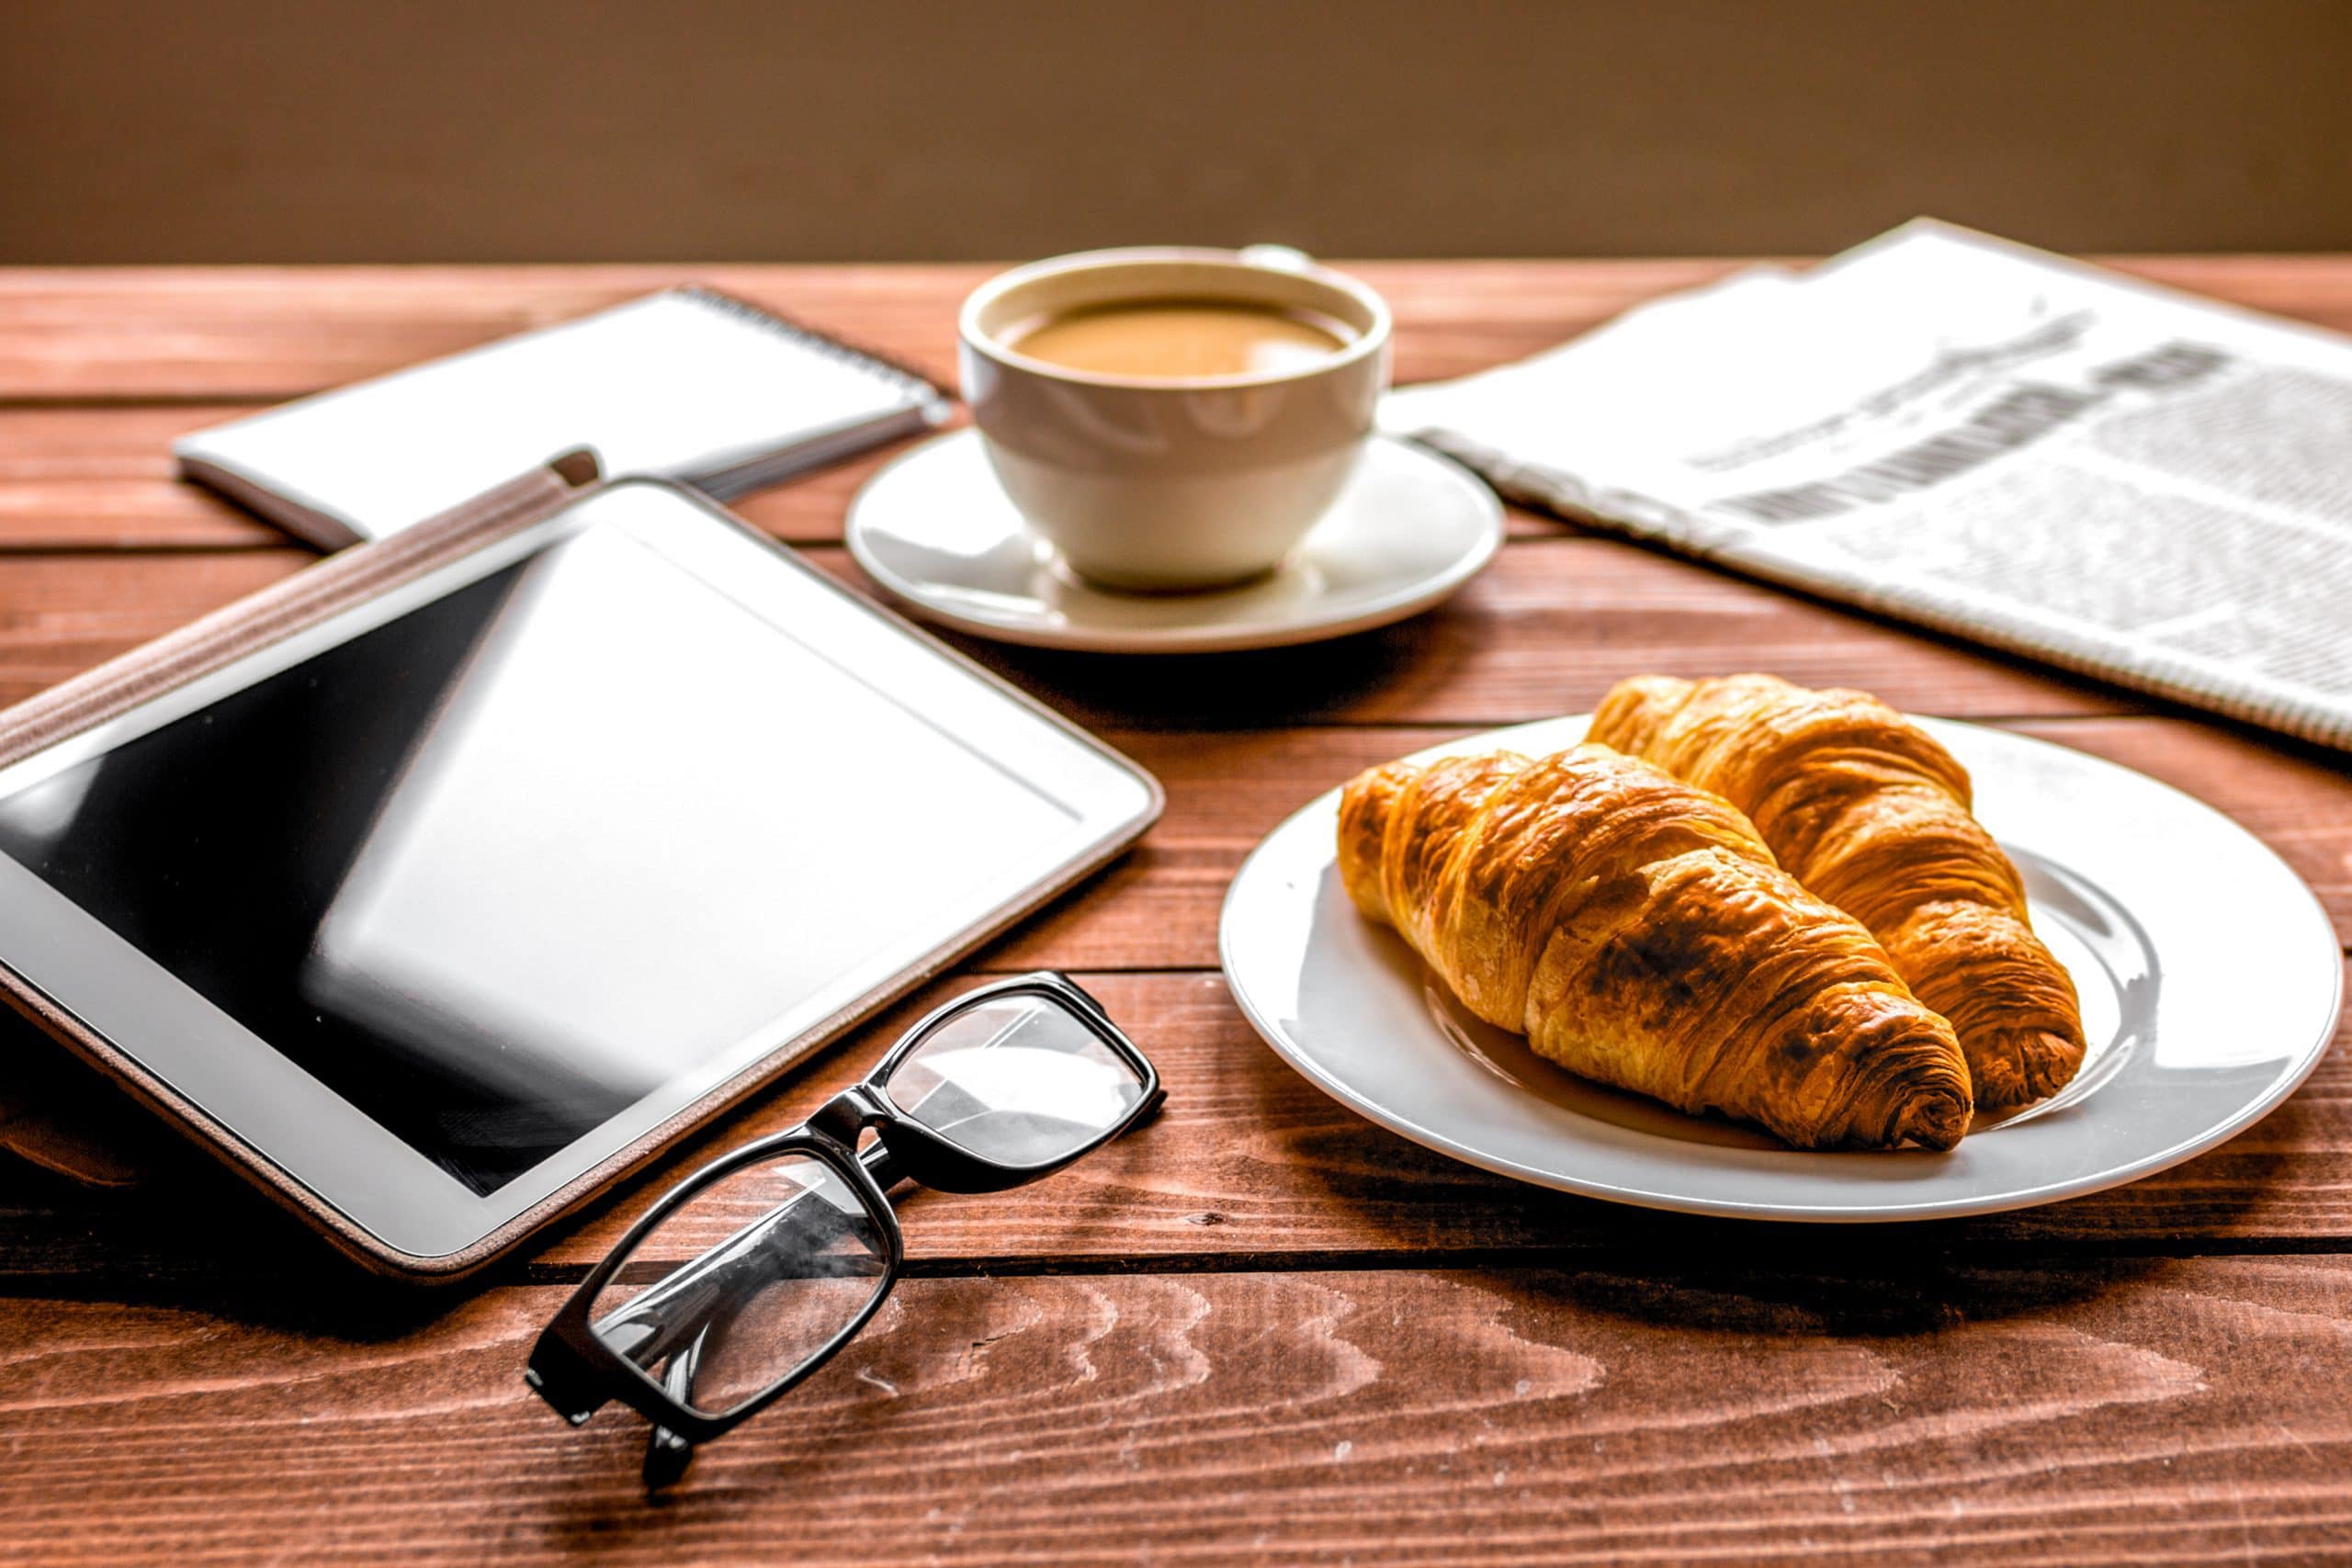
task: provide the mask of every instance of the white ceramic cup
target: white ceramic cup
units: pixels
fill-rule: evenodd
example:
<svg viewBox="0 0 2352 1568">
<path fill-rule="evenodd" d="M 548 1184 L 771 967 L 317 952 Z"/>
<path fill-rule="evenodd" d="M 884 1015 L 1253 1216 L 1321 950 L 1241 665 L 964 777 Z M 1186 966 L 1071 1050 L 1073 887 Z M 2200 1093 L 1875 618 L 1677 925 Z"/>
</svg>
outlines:
<svg viewBox="0 0 2352 1568">
<path fill-rule="evenodd" d="M 1199 590 L 1248 580 L 1279 565 L 1336 498 L 1360 456 L 1388 380 L 1391 321 L 1385 302 L 1363 284 L 1277 246 L 1241 252 L 1178 248 L 1104 250 L 1048 259 L 996 276 L 967 298 L 959 319 L 961 383 L 994 469 L 1013 503 L 1076 572 L 1104 586 L 1138 591 Z M 1227 300 L 1311 311 L 1342 324 L 1356 335 L 1331 355 L 1277 370 L 1216 377 L 1119 377 L 1075 370 L 1023 355 L 1005 336 L 1057 312 L 1120 301 Z"/>
</svg>

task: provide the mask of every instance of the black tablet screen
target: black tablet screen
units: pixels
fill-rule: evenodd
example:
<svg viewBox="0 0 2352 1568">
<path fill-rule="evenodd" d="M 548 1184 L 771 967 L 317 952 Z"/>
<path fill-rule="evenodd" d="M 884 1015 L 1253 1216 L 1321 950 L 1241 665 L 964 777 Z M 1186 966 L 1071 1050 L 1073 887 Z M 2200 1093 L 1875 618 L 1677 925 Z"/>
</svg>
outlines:
<svg viewBox="0 0 2352 1568">
<path fill-rule="evenodd" d="M 753 1037 L 783 1009 L 870 953 L 933 900 L 967 889 L 1066 826 L 1069 814 L 624 535 L 592 529 L 0 798 L 0 848 L 292 1062 L 479 1193 L 491 1192 L 675 1077 Z"/>
</svg>

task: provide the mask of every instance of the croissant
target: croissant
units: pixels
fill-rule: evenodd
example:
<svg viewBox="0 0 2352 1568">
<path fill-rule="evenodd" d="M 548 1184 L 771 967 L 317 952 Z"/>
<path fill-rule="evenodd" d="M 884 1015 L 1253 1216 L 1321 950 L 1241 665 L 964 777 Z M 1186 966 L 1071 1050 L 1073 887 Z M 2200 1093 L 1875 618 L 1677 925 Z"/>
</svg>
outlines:
<svg viewBox="0 0 2352 1568">
<path fill-rule="evenodd" d="M 1990 1110 L 2020 1104 L 2061 1089 L 2079 1068 L 2086 1045 L 2070 976 L 2030 928 L 2023 885 L 2013 864 L 1973 816 L 1967 772 L 1926 731 L 1865 693 L 1843 689 L 1808 690 L 1767 675 L 1740 675 L 1696 682 L 1645 676 L 1618 683 L 1595 714 L 1589 739 L 1645 758 L 1747 811 L 1781 864 L 1813 893 L 1853 915 L 1879 939 L 1918 998 L 1951 1021 L 1967 1058 L 1978 1104 Z"/>
<path fill-rule="evenodd" d="M 1760 1124 L 1798 1147 L 1891 1146 L 1910 1138 L 1938 1150 L 1953 1146 L 1968 1125 L 1971 1085 L 1949 1024 L 1913 998 L 1868 931 L 1782 873 L 1752 825 L 1730 803 L 1605 747 L 1588 745 L 1539 760 L 1508 752 L 1373 768 L 1342 791 L 1338 858 L 1346 891 L 1363 913 L 1393 925 L 1480 1019 L 1525 1034 L 1535 1052 L 1576 1072 L 1696 1112 L 1711 1111 Z"/>
</svg>

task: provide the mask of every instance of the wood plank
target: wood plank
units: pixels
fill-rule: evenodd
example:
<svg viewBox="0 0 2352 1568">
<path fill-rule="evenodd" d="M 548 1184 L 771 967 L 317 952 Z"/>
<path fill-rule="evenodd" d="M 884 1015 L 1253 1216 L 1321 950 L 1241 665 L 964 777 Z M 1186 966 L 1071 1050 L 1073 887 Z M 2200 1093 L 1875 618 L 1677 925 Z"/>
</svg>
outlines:
<svg viewBox="0 0 2352 1568">
<path fill-rule="evenodd" d="M 933 378 L 953 378 L 954 307 L 992 268 L 967 265 L 785 268 L 662 265 L 607 266 L 408 266 L 10 269 L 0 273 L 0 400 L 280 400 L 575 317 L 674 283 L 706 282 L 786 310 L 817 326 L 909 356 Z"/>
<path fill-rule="evenodd" d="M 2338 332 L 2352 333 L 2352 275 L 2341 254 L 2280 255 L 2235 254 L 2115 257 L 2107 261 L 2118 269 L 2185 292 L 2225 299 L 2254 310 L 2311 322 Z"/>
<path fill-rule="evenodd" d="M 474 1292 L 419 1299 L 356 1280 L 193 1153 L 145 1151 L 112 1111 L 146 1188 L 97 1194 L 0 1162 L 0 1279 L 69 1300 L 0 1299 L 15 1397 L 1 1401 L 0 1559 L 693 1560 L 826 1552 L 850 1561 L 1302 1557 L 1433 1561 L 1777 1560 L 1812 1551 L 2077 1562 L 2327 1554 L 2352 1535 L 2343 1307 L 2352 1260 L 2352 1052 L 2338 1048 L 2289 1105 L 2223 1149 L 2129 1189 L 2011 1217 L 1872 1232 L 1736 1225 L 1646 1214 L 1506 1184 L 1370 1128 L 1283 1067 L 1248 1031 L 1207 963 L 1217 900 L 1239 854 L 1291 807 L 1367 762 L 1470 728 L 1581 706 L 1623 672 L 1755 666 L 1867 684 L 1924 710 L 2011 718 L 2204 794 L 2278 846 L 2345 923 L 2352 895 L 2346 761 L 2178 717 L 2080 716 L 2161 710 L 1608 542 L 1549 536 L 1520 545 L 1456 606 L 1391 632 L 1298 653 L 1151 663 L 978 651 L 1116 737 L 1170 780 L 1172 809 L 1146 849 L 980 961 L 1148 966 L 1088 980 L 1156 1055 L 1175 1096 L 1161 1121 L 1050 1182 L 993 1199 L 912 1195 L 906 1217 L 917 1278 L 871 1336 L 775 1416 L 713 1450 L 677 1499 L 649 1508 L 633 1485 L 639 1429 L 611 1417 L 572 1434 L 513 1380 L 537 1322 L 661 1180 L 756 1132 L 787 1124 L 868 1064 L 913 1002 Z M 306 560 L 158 467 L 175 424 L 454 348 L 704 269 L 421 269 L 0 276 L 0 700 L 13 699 Z M 1406 376 L 1448 375 L 1525 353 L 1724 262 L 1375 268 L 1407 321 Z M 750 269 L 721 279 L 945 369 L 953 298 L 983 269 Z M 2261 306 L 2352 327 L 2352 270 L 2339 261 L 2193 257 L 2146 270 Z M 752 502 L 752 520 L 790 540 L 827 542 L 868 462 Z M 111 1147 L 104 1089 L 19 1032 L 11 1084 L 45 1072 Z M 187 553 L 75 558 L 43 552 L 126 546 Z M 854 579 L 838 548 L 811 558 Z"/>
<path fill-rule="evenodd" d="M 0 408 L 0 550 L 284 547 L 288 536 L 206 489 L 177 479 L 169 446 L 182 434 L 253 412 L 259 404 L 211 403 L 94 408 Z M 778 537 L 794 544 L 839 542 L 849 500 L 877 468 L 912 445 L 904 441 L 734 503 L 739 514 Z M 1556 525 L 1522 515 L 1521 532 L 1558 532 Z"/>
<path fill-rule="evenodd" d="M 1088 890 L 1057 904 L 984 955 L 989 967 L 1058 966 L 1067 968 L 1216 967 L 1216 927 L 1226 887 L 1247 852 L 1293 811 L 1365 768 L 1472 732 L 1464 728 L 1274 729 L 1216 734 L 1106 728 L 1102 738 L 1153 773 L 1169 791 L 1169 810 L 1138 848 Z M 2352 948 L 2352 760 L 2189 719 L 2132 717 L 2032 721 L 2008 727 L 2121 762 L 2206 800 L 2265 840 L 2313 887 Z"/>
<path fill-rule="evenodd" d="M 983 265 L 760 266 L 664 265 L 0 269 L 0 400 L 277 400 L 584 313 L 672 282 L 706 281 L 909 359 L 939 379 L 953 380 L 954 310 L 963 295 L 996 269 Z M 1343 263 L 1389 297 L 1400 323 L 1396 373 L 1400 382 L 1455 376 L 1555 344 L 1648 298 L 1713 280 L 1740 263 L 1717 259 Z M 2352 331 L 2352 270 L 2329 256 L 2105 257 L 2120 267 L 2177 287 Z"/>
<path fill-rule="evenodd" d="M 0 484 L 0 552 L 73 550 L 155 550 L 284 547 L 289 536 L 198 487 L 171 480 L 24 480 Z"/>
<path fill-rule="evenodd" d="M 1762 667 L 1813 684 L 1860 679 L 1907 709 L 1962 716 L 2043 716 L 2139 710 L 2140 700 L 2064 675 L 2051 674 L 1722 574 L 1614 539 L 1563 536 L 1517 541 L 1454 602 L 1396 627 L 1308 648 L 1243 655 L 1128 660 L 1006 649 L 959 638 L 966 650 L 1091 726 L 1236 728 L 1301 722 L 1502 724 L 1589 705 L 1616 679 L 1647 671 L 1680 673 Z M 0 555 L 0 702 L 13 702 L 310 563 L 312 554 L 293 547 L 213 554 Z M 812 547 L 806 558 L 856 585 L 865 581 L 842 549 Z"/>
<path fill-rule="evenodd" d="M 12 1376 L 0 1426 L 12 1462 L 0 1499 L 0 1559 L 120 1562 L 312 1559 L 412 1564 L 801 1560 L 844 1563 L 1306 1561 L 1408 1563 L 1877 1561 L 2093 1564 L 2330 1559 L 2352 1530 L 2352 1402 L 2346 1402 L 2352 1264 L 2341 1258 L 2099 1261 L 2007 1270 L 1932 1260 L 1725 1269 L 1671 1255 L 1639 1271 L 1345 1272 L 908 1280 L 861 1338 L 771 1412 L 707 1450 L 684 1484 L 650 1504 L 636 1482 L 643 1425 L 612 1411 L 575 1432 L 537 1403 L 515 1375 L 557 1291 L 502 1289 L 407 1325 L 356 1303 L 295 1303 L 261 1280 L 222 1308 L 0 1301 Z"/>
<path fill-rule="evenodd" d="M 318 557 L 308 549 L 284 548 L 210 554 L 0 555 L 0 704 L 14 703 L 311 564 Z"/>
<path fill-rule="evenodd" d="M 1852 1255 L 1854 1232 L 1843 1227 L 1757 1224 L 1649 1213 L 1526 1187 L 1455 1162 L 1364 1122 L 1289 1068 L 1253 1034 L 1216 974 L 1082 976 L 1082 979 L 1154 1058 L 1170 1095 L 1161 1117 L 1047 1181 L 984 1200 L 914 1193 L 904 1211 L 910 1256 L 930 1268 L 1114 1268 L 1149 1258 L 1255 1266 L 1270 1259 L 1507 1260 L 1529 1256 L 1838 1258 Z M 220 1289 L 250 1271 L 335 1278 L 344 1272 L 306 1233 L 114 1098 L 112 1090 L 10 1017 L 0 1027 L 20 1066 L 11 1087 L 44 1104 L 74 1103 L 101 1146 L 148 1173 L 139 1190 L 86 1190 L 16 1163 L 0 1164 L 0 1280 L 141 1297 L 182 1288 Z M 1872 1228 L 1871 1253 L 1997 1257 L 2057 1246 L 2197 1252 L 2244 1245 L 2337 1246 L 2352 1235 L 2352 1020 L 2312 1079 L 2277 1112 L 2222 1148 L 2127 1188 L 2002 1217 Z M 954 982 L 930 988 L 652 1167 L 619 1194 L 549 1236 L 501 1277 L 576 1280 L 668 1183 L 740 1143 L 797 1124 L 828 1096 L 866 1071 L 918 1011 L 962 987 Z"/>
<path fill-rule="evenodd" d="M 0 408 L 0 550 L 53 549 L 216 548 L 285 545 L 286 536 L 198 486 L 176 481 L 169 446 L 177 436 L 247 412 L 250 404 L 99 408 Z"/>
<path fill-rule="evenodd" d="M 1677 1239 L 1712 1256 L 1838 1256 L 1852 1244 L 1842 1229 L 1713 1221 L 1658 1214 L 1530 1188 L 1462 1165 L 1365 1122 L 1292 1070 L 1261 1042 L 1233 1004 L 1220 975 L 1087 976 L 1086 983 L 1154 1057 L 1170 1098 L 1159 1122 L 1042 1185 L 969 1207 L 947 1199 L 924 1203 L 924 1224 L 908 1226 L 914 1255 L 946 1259 L 1090 1259 L 1197 1255 L 1510 1253 L 1533 1249 L 1674 1251 Z M 1880 1246 L 1929 1249 L 2070 1240 L 2191 1248 L 2225 1239 L 2352 1237 L 2352 1019 L 2346 1020 L 2324 1065 L 2290 1102 L 2237 1140 L 2197 1160 L 2122 1189 L 2008 1216 L 1876 1229 Z M 791 1127 L 874 1061 L 919 1010 L 960 987 L 936 987 L 674 1160 L 649 1189 L 751 1137 Z M 537 1266 L 584 1269 L 605 1253 L 645 1199 L 616 1203 L 536 1254 Z"/>
<path fill-rule="evenodd" d="M 81 269 L 0 272 L 0 549 L 253 546 L 277 540 L 267 528 L 201 491 L 171 479 L 171 438 L 270 401 L 476 344 L 713 269 L 666 267 L 533 268 Z M 1395 298 L 1402 325 L 1397 374 L 1405 381 L 1459 375 L 1546 347 L 1656 292 L 1709 280 L 1729 264 L 1703 262 L 1370 264 L 1363 270 Z M 951 376 L 954 301 L 986 267 L 717 268 L 715 280 L 787 309 L 800 303 L 829 324 Z M 2323 258 L 2162 258 L 2131 265 L 2165 281 L 2334 325 L 2352 324 L 2352 287 Z M 837 540 L 847 499 L 882 459 L 876 457 L 747 501 L 740 508 L 758 525 L 793 543 Z M 47 407 L 41 398 L 115 400 L 171 397 L 166 406 Z M 1515 534 L 1546 533 L 1560 525 L 1514 513 Z"/>
<path fill-rule="evenodd" d="M 175 478 L 168 444 L 178 434 L 250 411 L 251 405 L 167 405 L 156 408 L 0 409 L 0 553 L 50 550 L 282 548 L 293 542 L 288 535 L 204 487 Z M 732 502 L 738 515 L 791 544 L 838 543 L 850 500 L 876 469 L 911 446 L 911 441 L 895 443 L 800 479 Z M 1560 533 L 1560 525 L 1520 513 L 1515 531 L 1530 537 Z"/>
<path fill-rule="evenodd" d="M 0 408 L 0 550 L 77 548 L 214 548 L 288 546 L 288 536 L 201 486 L 178 479 L 169 446 L 181 435 L 253 412 L 259 404 L 218 403 L 95 408 Z M 913 444 L 904 441 L 734 503 L 738 513 L 779 538 L 794 544 L 839 542 L 849 500 L 876 469 Z M 1556 525 L 1522 515 L 1522 532 L 1558 532 Z"/>
<path fill-rule="evenodd" d="M 991 265 L 861 265 L 847 267 L 636 266 L 17 269 L 0 272 L 0 400 L 151 399 L 277 400 L 390 369 L 587 312 L 668 284 L 702 280 L 905 359 L 945 385 L 954 382 L 955 311 L 963 295 L 997 269 Z M 1703 260 L 1539 264 L 1365 264 L 1361 270 L 1415 327 L 1398 344 L 1400 380 L 1455 375 L 1555 343 L 1656 293 L 1719 277 L 1733 263 Z"/>
<path fill-rule="evenodd" d="M 1456 724 L 1484 728 L 1588 708 L 1616 681 L 1639 672 L 1695 673 L 1765 668 L 1810 685 L 1863 682 L 1905 710 L 1968 717 L 2153 712 L 2154 701 L 1734 577 L 1619 539 L 1567 536 L 1512 542 L 1483 575 L 1445 605 L 1396 626 L 1310 647 L 1224 655 L 1121 658 L 1004 647 L 951 633 L 947 640 L 1090 727 L 1220 729 L 1297 724 Z M 808 557 L 872 592 L 853 563 L 820 549 Z"/>
<path fill-rule="evenodd" d="M 176 479 L 169 447 L 178 435 L 254 411 L 254 404 L 168 404 L 117 407 L 0 407 L 0 551 L 108 548 L 179 549 L 284 546 L 288 536 L 202 487 Z M 736 513 L 777 538 L 795 545 L 840 542 L 850 501 L 878 468 L 917 443 L 908 439 L 730 503 Z M 1547 537 L 1578 530 L 1558 520 L 1511 508 L 1507 525 L 1514 537 Z"/>
<path fill-rule="evenodd" d="M 92 408 L 0 408 L 0 485 L 62 482 L 72 479 L 124 481 L 169 479 L 174 472 L 169 443 L 191 432 L 250 412 L 255 405 L 243 403 Z"/>
<path fill-rule="evenodd" d="M 1215 908 L 1232 867 L 1250 844 L 1294 805 L 1363 766 L 1453 732 L 1315 730 L 1221 737 L 1182 737 L 1134 731 L 1116 738 L 1170 780 L 1175 807 L 1143 854 L 983 960 L 990 965 L 1212 963 Z M 2332 856 L 2337 877 L 2334 897 L 2341 905 L 2343 778 L 2312 763 L 2279 760 L 2267 748 L 2193 725 L 2121 721 L 2059 726 L 2050 732 L 2120 754 L 2215 798 L 2242 816 L 2269 813 L 2273 829 L 2301 835 L 2280 846 L 2315 880 L 2324 881 Z M 2140 1236 L 2197 1233 L 2199 1205 L 2239 1205 L 2244 1196 L 2230 1181 L 2210 1182 L 2192 1167 L 2194 1201 L 2157 1212 L 2153 1224 L 2123 1223 L 2114 1234 Z M 1262 1054 L 1227 1010 L 1218 1013 L 1204 1053 L 1240 1056 L 1261 1069 Z M 182 559 L 168 581 L 209 586 L 221 569 L 254 567 L 249 557 Z M 2251 1218 L 2241 1209 L 2231 1224 L 2265 1224 L 2335 1226 L 2341 1217 L 2324 1203 L 2301 1218 L 2275 1222 L 2292 1203 Z M 1042 1256 L 1051 1246 L 1035 1233 L 1027 1240 L 1000 1234 L 992 1243 Z M 1196 1205 L 1177 1213 L 1170 1224 L 1209 1228 L 1189 1215 L 1223 1212 Z M 54 1258 L 37 1246 L 23 1263 L 38 1272 L 51 1271 Z M 74 582 L 124 562 L 75 562 Z M 1261 1245 L 1238 1232 L 1215 1236 L 1214 1247 Z M 36 557 L 0 566 L 0 591 L 11 570 L 41 566 Z M 1330 1248 L 1361 1245 L 1328 1235 L 1303 1245 Z M 1147 996 L 1138 1001 L 1146 1017 L 1158 1014 L 1163 1000 Z M 2307 1199 L 2309 1183 L 2292 1185 L 2295 1204 Z M 1198 1247 L 1203 1237 L 1176 1229 L 1178 1238 Z M 1523 1208 L 1525 1195 L 1510 1191 L 1507 1202 Z M 27 592 L 19 602 L 40 603 L 44 595 Z M 1376 1169 L 1384 1156 L 1363 1156 Z"/>
</svg>

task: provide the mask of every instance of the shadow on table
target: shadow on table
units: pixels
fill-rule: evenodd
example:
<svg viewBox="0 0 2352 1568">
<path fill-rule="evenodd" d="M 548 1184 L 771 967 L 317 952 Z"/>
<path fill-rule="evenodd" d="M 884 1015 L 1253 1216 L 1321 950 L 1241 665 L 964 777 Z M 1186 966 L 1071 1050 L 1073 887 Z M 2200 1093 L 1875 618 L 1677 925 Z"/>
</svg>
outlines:
<svg viewBox="0 0 2352 1568">
<path fill-rule="evenodd" d="M 1308 724 L 1344 711 L 1351 718 L 1377 718 L 1378 697 L 1401 702 L 1445 679 L 1453 663 L 1448 646 L 1461 633 L 1442 615 L 1423 615 L 1398 625 L 1303 647 L 1239 652 L 1128 657 L 1020 648 L 950 637 L 960 650 L 1090 728 L 1192 728 L 1224 730 Z"/>
<path fill-rule="evenodd" d="M 1991 1256 L 1971 1264 L 1960 1256 L 1968 1247 L 1884 1246 L 1849 1236 L 1843 1257 L 1823 1247 L 1776 1251 L 1772 1226 L 1739 1257 L 1708 1252 L 1667 1228 L 1647 1258 L 1621 1258 L 1567 1269 L 1510 1273 L 1497 1283 L 1537 1312 L 1607 1315 L 1642 1325 L 1736 1339 L 1765 1337 L 1877 1339 L 1927 1337 L 2009 1317 L 2037 1315 L 2088 1301 L 2132 1283 L 2165 1264 L 2165 1258 L 2146 1254 L 2109 1254 L 2064 1260 Z"/>
<path fill-rule="evenodd" d="M 140 1186 L 93 1192 L 62 1177 L 6 1162 L 0 1220 L 7 1237 L 0 1247 L 0 1292 L 21 1298 L 126 1303 L 204 1312 L 250 1326 L 366 1343 L 392 1339 L 425 1327 L 473 1297 L 474 1285 L 441 1290 L 407 1286 L 369 1275 L 326 1247 L 316 1235 L 201 1155 L 171 1151 Z"/>
<path fill-rule="evenodd" d="M 1312 1182 L 1375 1241 L 1369 1252 L 1397 1266 L 1508 1275 L 1515 1292 L 1645 1321 L 1742 1334 L 1910 1335 L 2038 1311 L 2098 1294 L 2160 1267 L 2181 1249 L 2160 1225 L 2119 1224 L 2114 1192 L 2004 1215 L 1881 1224 L 1812 1224 L 1731 1220 L 1634 1208 L 1515 1183 L 1457 1163 L 1368 1124 L 1292 1141 L 1299 1180 Z M 2226 1190 L 2199 1190 L 2196 1221 L 2200 1232 L 2226 1231 L 2264 1186 L 2261 1169 L 2236 1171 Z M 2275 1165 L 2279 1156 L 2233 1149 L 2204 1156 Z"/>
<path fill-rule="evenodd" d="M 522 1278 L 526 1265 L 504 1263 L 450 1288 L 408 1285 L 370 1274 L 333 1249 L 316 1234 L 131 1101 L 114 1084 L 17 1016 L 0 1010 L 0 1049 L 12 1066 L 0 1096 L 0 1292 L 21 1297 L 135 1302 L 203 1310 L 254 1325 L 371 1342 L 415 1331 L 475 1296 L 482 1287 Z"/>
<path fill-rule="evenodd" d="M 500 1287 L 522 1285 L 567 1292 L 585 1271 L 585 1263 L 545 1260 L 564 1239 L 620 1206 L 642 1205 L 683 1175 L 742 1140 L 741 1114 L 808 1073 L 849 1076 L 854 1053 L 874 1052 L 889 1032 L 888 1021 L 849 1031 L 800 1063 L 793 1077 L 688 1135 L 528 1239 L 508 1257 L 452 1282 L 410 1282 L 374 1273 L 335 1250 L 322 1235 L 129 1099 L 125 1092 L 27 1021 L 0 1009 L 0 1058 L 11 1066 L 0 1088 L 0 1293 L 28 1298 L 134 1303 L 207 1312 L 248 1325 L 369 1343 L 413 1334 Z"/>
<path fill-rule="evenodd" d="M 942 1290 L 901 1291 L 850 1348 L 737 1433 L 703 1448 L 683 1482 L 650 1493 L 639 1482 L 646 1427 L 631 1415 L 607 1410 L 571 1435 L 554 1461 L 560 1483 L 539 1488 L 519 1513 L 544 1545 L 568 1555 L 586 1551 L 600 1559 L 638 1552 L 694 1551 L 713 1528 L 740 1528 L 746 1506 L 789 1507 L 796 1500 L 851 1497 L 876 1488 L 876 1458 L 936 1443 L 942 1431 L 970 1424 L 970 1461 L 981 1465 L 998 1461 L 1008 1425 L 1018 1427 L 1026 1408 L 1045 1431 L 1054 1428 L 1073 1372 L 1071 1342 L 1057 1333 L 1024 1333 L 1038 1324 L 1023 1294 L 1030 1281 L 970 1280 Z M 889 1484 L 924 1491 L 932 1482 L 900 1480 Z"/>
</svg>

